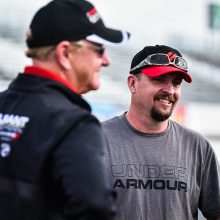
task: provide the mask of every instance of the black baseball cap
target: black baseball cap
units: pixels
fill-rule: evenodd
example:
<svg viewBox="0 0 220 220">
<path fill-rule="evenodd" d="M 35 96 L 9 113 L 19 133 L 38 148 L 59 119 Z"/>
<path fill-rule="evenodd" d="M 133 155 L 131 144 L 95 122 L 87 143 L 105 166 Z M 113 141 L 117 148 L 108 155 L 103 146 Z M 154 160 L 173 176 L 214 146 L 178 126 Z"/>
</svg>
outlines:
<svg viewBox="0 0 220 220">
<path fill-rule="evenodd" d="M 126 31 L 117 30 L 106 27 L 101 18 L 98 12 L 94 6 L 89 2 L 85 0 L 53 0 L 43 7 L 38 10 L 34 16 L 27 34 L 28 36 L 26 41 L 29 48 L 32 48 L 44 46 L 55 45 L 64 40 L 73 41 L 77 41 L 83 39 L 96 43 L 108 45 L 119 45 L 127 41 L 130 37 L 130 33 Z"/>
<path fill-rule="evenodd" d="M 156 54 L 165 54 L 169 56 L 176 57 L 176 56 L 181 57 L 182 57 L 181 53 L 177 50 L 168 46 L 162 45 L 157 45 L 155 46 L 147 46 L 145 47 L 133 57 L 131 64 L 130 74 L 136 74 L 141 72 L 151 77 L 158 77 L 158 76 L 174 72 L 177 73 L 181 74 L 181 76 L 186 82 L 190 83 L 192 82 L 192 78 L 189 74 L 187 69 L 177 68 L 179 67 L 172 64 L 172 63 L 168 65 L 152 65 L 154 64 L 148 65 L 146 62 L 146 65 L 140 65 L 140 67 L 137 66 L 148 57 L 151 55 Z"/>
</svg>

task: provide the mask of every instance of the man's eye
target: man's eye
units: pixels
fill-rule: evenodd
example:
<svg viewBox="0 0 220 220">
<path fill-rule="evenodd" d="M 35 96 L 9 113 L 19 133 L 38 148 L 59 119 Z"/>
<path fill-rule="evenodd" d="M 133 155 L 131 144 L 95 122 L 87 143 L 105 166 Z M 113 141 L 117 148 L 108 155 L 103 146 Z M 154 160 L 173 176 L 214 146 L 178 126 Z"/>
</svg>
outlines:
<svg viewBox="0 0 220 220">
<path fill-rule="evenodd" d="M 164 81 L 164 78 L 153 78 L 153 81 L 162 82 Z"/>
<path fill-rule="evenodd" d="M 173 84 L 176 85 L 181 85 L 182 81 L 182 79 L 177 79 L 179 80 L 174 80 Z"/>
</svg>

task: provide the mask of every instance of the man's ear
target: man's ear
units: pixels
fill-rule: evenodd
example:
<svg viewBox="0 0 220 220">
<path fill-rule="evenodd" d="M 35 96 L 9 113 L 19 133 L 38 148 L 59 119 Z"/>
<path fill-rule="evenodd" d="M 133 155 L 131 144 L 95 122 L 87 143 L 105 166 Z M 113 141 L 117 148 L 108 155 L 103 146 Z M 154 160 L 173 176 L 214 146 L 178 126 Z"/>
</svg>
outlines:
<svg viewBox="0 0 220 220">
<path fill-rule="evenodd" d="M 132 74 L 131 73 L 128 77 L 127 81 L 128 87 L 130 91 L 132 94 L 136 92 L 136 84 L 137 80 L 138 80 L 136 76 Z"/>
<path fill-rule="evenodd" d="M 69 70 L 71 67 L 70 57 L 71 53 L 71 43 L 67 41 L 63 41 L 61 42 L 56 46 L 55 53 L 55 57 L 57 61 L 61 68 L 66 69 L 64 70 Z"/>
</svg>

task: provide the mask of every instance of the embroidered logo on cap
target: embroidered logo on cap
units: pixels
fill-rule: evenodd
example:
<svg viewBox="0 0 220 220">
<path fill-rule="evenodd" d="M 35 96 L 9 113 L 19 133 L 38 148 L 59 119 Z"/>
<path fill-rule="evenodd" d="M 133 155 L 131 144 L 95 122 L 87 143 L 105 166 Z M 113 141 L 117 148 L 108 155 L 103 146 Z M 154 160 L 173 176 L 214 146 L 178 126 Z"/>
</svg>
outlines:
<svg viewBox="0 0 220 220">
<path fill-rule="evenodd" d="M 171 62 L 172 61 L 173 61 L 177 55 L 176 54 L 172 52 L 168 52 L 167 54 L 169 57 Z"/>
<path fill-rule="evenodd" d="M 99 14 L 95 8 L 92 8 L 91 10 L 86 13 L 86 14 L 88 18 L 91 23 L 95 23 L 101 18 Z"/>
</svg>

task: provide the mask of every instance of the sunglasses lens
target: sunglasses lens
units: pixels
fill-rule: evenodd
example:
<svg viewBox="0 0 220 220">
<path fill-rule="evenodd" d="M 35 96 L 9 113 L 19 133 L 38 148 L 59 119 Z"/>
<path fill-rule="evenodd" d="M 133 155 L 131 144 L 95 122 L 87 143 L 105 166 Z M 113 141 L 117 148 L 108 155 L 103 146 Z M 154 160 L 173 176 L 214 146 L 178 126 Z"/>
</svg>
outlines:
<svg viewBox="0 0 220 220">
<path fill-rule="evenodd" d="M 103 56 L 105 52 L 105 48 L 102 46 L 103 47 L 95 46 L 91 46 L 90 48 L 95 51 L 98 55 L 102 57 Z"/>
<path fill-rule="evenodd" d="M 186 70 L 187 69 L 187 65 L 186 61 L 182 58 L 180 57 L 176 57 L 175 61 L 175 65 L 181 68 Z"/>
<path fill-rule="evenodd" d="M 169 64 L 169 58 L 164 54 L 155 54 L 153 55 L 152 55 L 150 59 L 150 63 L 152 64 L 159 65 L 157 64 L 164 65 Z"/>
<path fill-rule="evenodd" d="M 102 56 L 103 56 L 105 52 L 105 48 L 104 47 L 100 47 L 99 50 L 99 55 Z"/>
</svg>

